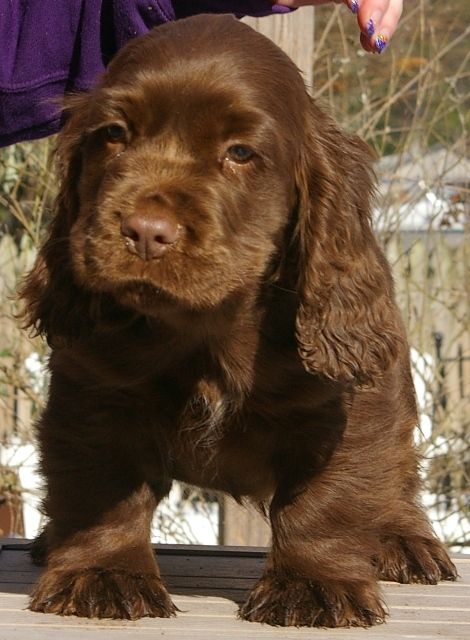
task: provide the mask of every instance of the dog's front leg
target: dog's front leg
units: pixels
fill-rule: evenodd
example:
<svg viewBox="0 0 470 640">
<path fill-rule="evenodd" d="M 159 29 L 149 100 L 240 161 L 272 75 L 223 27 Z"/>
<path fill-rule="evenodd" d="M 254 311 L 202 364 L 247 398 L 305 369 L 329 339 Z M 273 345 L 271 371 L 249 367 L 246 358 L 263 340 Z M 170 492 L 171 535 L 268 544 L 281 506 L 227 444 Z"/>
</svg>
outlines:
<svg viewBox="0 0 470 640">
<path fill-rule="evenodd" d="M 169 617 L 175 613 L 175 608 L 160 578 L 159 570 L 149 542 L 149 527 L 155 504 L 155 500 L 148 486 L 143 484 L 124 499 L 109 509 L 92 525 L 80 528 L 63 536 L 60 530 L 60 523 L 53 519 L 48 526 L 47 533 L 49 549 L 47 567 L 31 597 L 30 608 L 35 611 L 87 617 L 136 619 L 144 616 L 159 617 Z M 79 510 L 83 505 L 76 505 Z"/>
<path fill-rule="evenodd" d="M 372 564 L 372 557 L 377 541 L 367 533 L 367 522 L 361 528 L 356 517 L 361 513 L 361 506 L 351 486 L 338 487 L 337 483 L 340 476 L 332 468 L 329 475 L 323 472 L 318 478 L 298 487 L 280 486 L 272 501 L 270 512 L 273 535 L 273 546 L 265 572 L 252 590 L 246 602 L 240 609 L 240 616 L 247 620 L 283 626 L 319 626 L 324 627 L 369 626 L 383 621 L 385 616 Z"/>
<path fill-rule="evenodd" d="M 136 619 L 143 616 L 166 617 L 173 615 L 175 608 L 160 578 L 159 570 L 150 543 L 150 527 L 156 503 L 169 489 L 169 483 L 163 480 L 150 488 L 136 463 L 129 440 L 125 441 L 124 436 L 130 429 L 129 424 L 121 424 L 117 412 L 113 417 L 106 411 L 94 418 L 81 413 L 81 403 L 74 402 L 63 416 L 49 407 L 38 430 L 42 456 L 42 468 L 47 480 L 45 510 L 50 520 L 41 538 L 40 559 L 47 559 L 47 566 L 31 597 L 30 608 L 35 611 L 87 617 Z M 121 423 L 127 418 L 122 411 Z"/>
<path fill-rule="evenodd" d="M 153 495 L 147 484 L 142 484 L 127 497 L 101 514 L 94 524 L 70 531 L 64 537 L 59 521 L 52 519 L 47 530 L 49 550 L 47 567 L 31 597 L 30 608 L 35 611 L 87 617 L 136 619 L 144 616 L 159 617 L 168 617 L 175 614 L 175 608 L 160 578 L 159 570 L 149 542 L 149 527 L 155 504 Z M 75 508 L 80 509 L 84 506 L 77 504 Z M 93 500 L 93 495 L 87 498 Z"/>
</svg>

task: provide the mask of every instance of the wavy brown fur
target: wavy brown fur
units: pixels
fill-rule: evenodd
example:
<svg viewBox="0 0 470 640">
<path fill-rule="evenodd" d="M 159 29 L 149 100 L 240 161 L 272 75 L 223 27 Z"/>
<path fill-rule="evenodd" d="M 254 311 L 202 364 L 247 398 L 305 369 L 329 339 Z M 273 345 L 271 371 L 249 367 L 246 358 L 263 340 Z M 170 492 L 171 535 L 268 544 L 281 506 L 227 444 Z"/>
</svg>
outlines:
<svg viewBox="0 0 470 640">
<path fill-rule="evenodd" d="M 48 483 L 44 508 L 51 521 L 34 550 L 35 559 L 48 565 L 29 603 L 32 610 L 101 617 L 169 616 L 176 611 L 161 582 L 148 537 L 153 511 L 175 478 L 268 505 L 274 542 L 267 569 L 239 613 L 246 619 L 278 625 L 321 626 L 368 626 L 385 619 L 376 578 L 426 582 L 455 578 L 455 569 L 418 504 L 419 481 L 412 434 L 417 418 L 406 339 L 394 298 L 390 270 L 372 234 L 370 222 L 373 178 L 371 154 L 363 142 L 345 133 L 310 99 L 294 64 L 270 41 L 229 17 L 202 16 L 167 25 L 129 44 L 111 64 L 100 85 L 90 93 L 69 100 L 67 124 L 59 140 L 60 192 L 50 234 L 23 289 L 26 320 L 52 344 L 50 396 L 38 428 L 42 470 Z M 133 217 L 148 227 L 157 219 L 177 232 L 177 238 L 155 258 L 140 257 L 120 228 Z M 235 144 L 252 150 L 243 161 L 233 157 Z"/>
</svg>

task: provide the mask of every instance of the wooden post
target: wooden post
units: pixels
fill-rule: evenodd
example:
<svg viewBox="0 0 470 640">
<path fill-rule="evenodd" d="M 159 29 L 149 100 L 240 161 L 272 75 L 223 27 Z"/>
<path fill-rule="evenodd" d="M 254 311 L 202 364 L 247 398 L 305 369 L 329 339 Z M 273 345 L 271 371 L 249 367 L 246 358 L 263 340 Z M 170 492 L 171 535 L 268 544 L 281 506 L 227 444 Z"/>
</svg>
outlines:
<svg viewBox="0 0 470 640">
<path fill-rule="evenodd" d="M 283 14 L 262 18 L 243 18 L 245 22 L 272 40 L 290 56 L 301 72 L 308 87 L 312 87 L 313 77 L 314 31 L 314 7 L 303 7 L 295 12 L 288 14 Z"/>
<path fill-rule="evenodd" d="M 308 87 L 312 87 L 313 71 L 314 33 L 314 7 L 305 7 L 291 14 L 278 15 L 266 18 L 244 18 L 245 22 L 272 40 L 290 56 L 301 72 Z M 222 497 L 220 505 L 220 543 L 225 545 L 248 546 L 266 546 L 270 544 L 270 528 L 268 519 L 264 518 L 254 507 L 248 504 L 243 506 L 239 505 L 231 497 Z"/>
<path fill-rule="evenodd" d="M 241 505 L 237 503 L 234 499 L 228 496 L 222 496 L 220 499 L 220 507 L 219 516 L 220 520 L 219 535 L 219 540 L 220 544 L 233 546 L 250 546 L 261 547 L 270 545 L 271 533 L 268 518 L 264 518 L 258 510 L 251 504 Z"/>
</svg>

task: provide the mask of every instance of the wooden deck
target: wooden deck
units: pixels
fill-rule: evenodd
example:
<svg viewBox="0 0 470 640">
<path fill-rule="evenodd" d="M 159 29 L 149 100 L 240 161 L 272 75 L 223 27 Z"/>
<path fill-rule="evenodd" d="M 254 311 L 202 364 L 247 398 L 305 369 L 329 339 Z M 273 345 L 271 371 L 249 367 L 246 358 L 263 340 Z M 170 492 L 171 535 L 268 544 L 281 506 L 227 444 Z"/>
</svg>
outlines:
<svg viewBox="0 0 470 640">
<path fill-rule="evenodd" d="M 236 618 L 237 602 L 241 600 L 262 569 L 265 553 L 262 549 L 206 547 L 194 547 L 163 545 L 156 546 L 162 573 L 175 601 L 181 612 L 173 619 L 143 619 L 135 622 L 106 620 L 94 620 L 33 613 L 27 610 L 27 595 L 41 571 L 30 563 L 25 543 L 4 539 L 0 552 L 0 640 L 108 640 L 157 638 L 191 640 L 275 639 L 290 640 L 308 638 L 315 640 L 378 640 L 382 639 L 407 640 L 448 640 L 470 638 L 470 557 L 461 556 L 455 560 L 461 577 L 456 583 L 441 583 L 435 586 L 383 584 L 383 590 L 390 614 L 387 623 L 370 629 L 310 629 L 278 628 L 241 621 Z"/>
</svg>

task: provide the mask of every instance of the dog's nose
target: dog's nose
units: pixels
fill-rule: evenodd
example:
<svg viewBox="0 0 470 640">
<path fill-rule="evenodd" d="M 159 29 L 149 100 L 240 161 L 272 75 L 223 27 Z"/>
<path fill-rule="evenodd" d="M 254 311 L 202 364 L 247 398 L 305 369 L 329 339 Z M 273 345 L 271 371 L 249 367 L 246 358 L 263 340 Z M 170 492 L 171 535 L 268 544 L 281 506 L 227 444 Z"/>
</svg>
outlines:
<svg viewBox="0 0 470 640">
<path fill-rule="evenodd" d="M 144 260 L 149 260 L 159 258 L 165 253 L 169 246 L 173 244 L 177 241 L 179 233 L 179 225 L 171 218 L 164 216 L 157 216 L 149 214 L 136 212 L 122 219 L 121 224 L 121 233 L 126 239 L 126 244 L 130 252 L 137 254 Z"/>
</svg>

